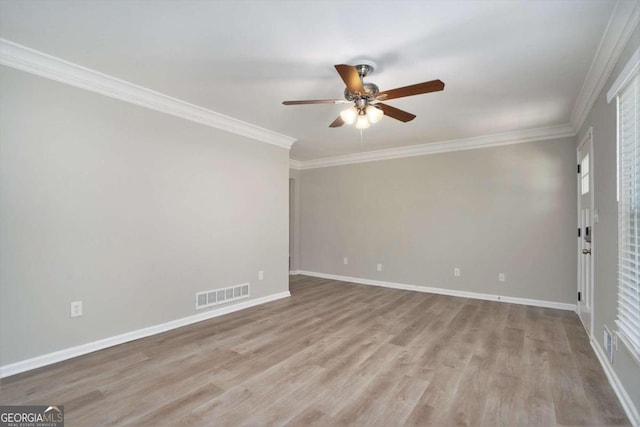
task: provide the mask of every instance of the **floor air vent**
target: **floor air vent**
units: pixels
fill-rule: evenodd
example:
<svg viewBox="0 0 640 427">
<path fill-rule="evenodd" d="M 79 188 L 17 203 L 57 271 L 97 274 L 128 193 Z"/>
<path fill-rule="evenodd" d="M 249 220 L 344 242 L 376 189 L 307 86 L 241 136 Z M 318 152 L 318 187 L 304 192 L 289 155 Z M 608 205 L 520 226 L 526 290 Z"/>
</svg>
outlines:
<svg viewBox="0 0 640 427">
<path fill-rule="evenodd" d="M 250 283 L 242 284 L 220 289 L 205 291 L 196 293 L 196 310 L 230 302 L 232 301 L 249 297 L 250 289 Z"/>
<path fill-rule="evenodd" d="M 608 328 L 604 325 L 604 336 L 603 340 L 604 348 L 606 354 L 608 358 L 610 363 L 613 364 L 614 352 L 614 346 L 613 337 L 611 333 Z"/>
</svg>

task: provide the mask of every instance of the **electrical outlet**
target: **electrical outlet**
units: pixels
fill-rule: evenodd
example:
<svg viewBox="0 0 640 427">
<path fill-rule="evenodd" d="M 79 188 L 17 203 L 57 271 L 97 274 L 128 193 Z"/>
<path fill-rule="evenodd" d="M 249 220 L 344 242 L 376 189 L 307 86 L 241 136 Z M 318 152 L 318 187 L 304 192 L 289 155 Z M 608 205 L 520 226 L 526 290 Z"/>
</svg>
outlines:
<svg viewBox="0 0 640 427">
<path fill-rule="evenodd" d="M 506 274 L 504 273 L 499 273 L 498 278 L 499 278 L 499 282 L 506 282 Z"/>
<path fill-rule="evenodd" d="M 459 277 L 461 276 L 461 272 L 460 268 L 456 267 L 455 269 L 454 267 L 454 275 L 455 277 Z"/>
<path fill-rule="evenodd" d="M 377 271 L 382 271 L 382 264 L 377 264 Z"/>
<path fill-rule="evenodd" d="M 345 257 L 343 259 L 343 264 L 346 265 L 348 264 L 348 259 L 349 258 Z"/>
<path fill-rule="evenodd" d="M 70 309 L 70 316 L 73 317 L 78 317 L 83 315 L 82 301 L 74 301 L 76 302 L 71 302 Z"/>
<path fill-rule="evenodd" d="M 263 280 L 264 278 L 264 273 L 261 269 L 258 273 L 258 280 Z"/>
</svg>

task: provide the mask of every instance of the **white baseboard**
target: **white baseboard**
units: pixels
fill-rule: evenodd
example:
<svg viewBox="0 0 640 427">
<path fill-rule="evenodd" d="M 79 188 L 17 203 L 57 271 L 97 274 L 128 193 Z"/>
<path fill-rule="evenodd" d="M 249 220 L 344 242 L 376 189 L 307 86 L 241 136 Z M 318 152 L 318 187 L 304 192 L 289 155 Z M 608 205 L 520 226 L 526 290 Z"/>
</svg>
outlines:
<svg viewBox="0 0 640 427">
<path fill-rule="evenodd" d="M 541 307 L 575 311 L 577 305 L 566 303 L 505 296 L 447 289 L 432 287 L 412 285 L 359 278 L 299 270 L 298 274 L 306 275 L 316 277 L 344 281 L 361 284 L 420 292 L 446 295 L 477 299 L 503 302 Z"/>
<path fill-rule="evenodd" d="M 298 270 L 290 270 L 289 275 L 296 275 L 300 274 L 300 271 Z"/>
<path fill-rule="evenodd" d="M 640 426 L 640 416 L 638 411 L 616 373 L 610 363 L 604 351 L 598 342 L 592 337 L 590 341 L 596 355 L 608 379 L 610 384 L 614 391 L 632 425 L 637 427 Z"/>
<path fill-rule="evenodd" d="M 6 377 L 69 359 L 113 346 L 164 332 L 195 323 L 280 299 L 290 297 L 290 291 L 279 293 L 227 306 L 152 326 L 84 344 L 50 353 L 25 360 L 6 365 L 0 367 L 0 378 Z"/>
</svg>

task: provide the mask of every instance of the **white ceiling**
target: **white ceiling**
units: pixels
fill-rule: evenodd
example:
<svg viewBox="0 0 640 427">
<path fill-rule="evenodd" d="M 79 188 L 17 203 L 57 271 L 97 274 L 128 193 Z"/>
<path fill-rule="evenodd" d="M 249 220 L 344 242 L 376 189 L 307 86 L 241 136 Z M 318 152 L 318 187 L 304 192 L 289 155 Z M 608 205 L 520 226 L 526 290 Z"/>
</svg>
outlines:
<svg viewBox="0 0 640 427">
<path fill-rule="evenodd" d="M 374 150 L 564 124 L 568 123 L 579 93 L 615 5 L 614 0 L 460 1 L 99 1 L 4 1 L 0 1 L 0 33 L 1 37 L 212 110 L 298 139 L 290 152 L 293 159 L 306 160 Z M 345 105 L 282 106 L 282 100 L 341 98 L 344 86 L 332 65 L 352 62 L 359 57 L 377 62 L 377 71 L 366 79 L 384 90 L 439 78 L 447 85 L 443 92 L 392 100 L 387 103 L 418 115 L 411 123 L 401 123 L 387 117 L 364 132 L 364 145 L 357 130 L 350 126 L 333 129 L 327 128 Z"/>
</svg>

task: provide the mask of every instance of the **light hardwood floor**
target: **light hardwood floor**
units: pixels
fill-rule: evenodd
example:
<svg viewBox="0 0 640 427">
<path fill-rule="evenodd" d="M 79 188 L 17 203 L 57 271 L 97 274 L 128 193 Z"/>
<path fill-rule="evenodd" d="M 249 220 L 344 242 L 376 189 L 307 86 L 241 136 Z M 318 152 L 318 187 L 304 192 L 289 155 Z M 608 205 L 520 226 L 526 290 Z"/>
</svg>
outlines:
<svg viewBox="0 0 640 427">
<path fill-rule="evenodd" d="M 394 426 L 399 425 L 476 425 L 493 426 L 542 425 L 628 425 L 628 420 L 611 389 L 575 313 L 564 311 L 381 288 L 294 275 L 291 279 L 292 297 L 112 348 L 2 380 L 0 387 L 0 404 L 64 404 L 66 426 L 121 425 L 322 425 Z"/>
</svg>

